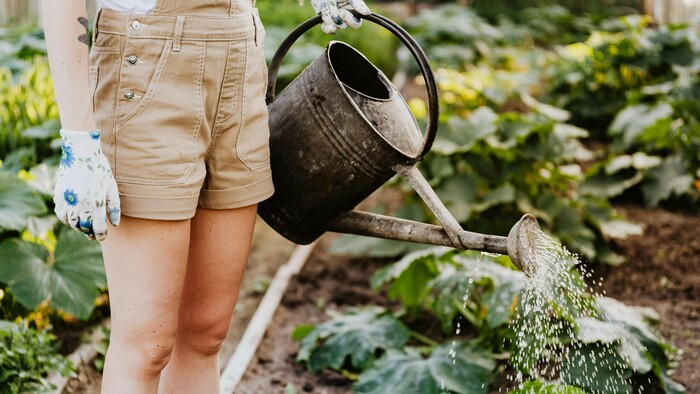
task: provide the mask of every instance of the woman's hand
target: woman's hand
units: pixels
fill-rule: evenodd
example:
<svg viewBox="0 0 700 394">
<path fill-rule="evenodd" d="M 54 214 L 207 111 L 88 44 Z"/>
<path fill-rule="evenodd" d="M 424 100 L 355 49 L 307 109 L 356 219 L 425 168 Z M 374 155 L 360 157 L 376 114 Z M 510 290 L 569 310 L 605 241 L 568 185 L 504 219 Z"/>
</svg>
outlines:
<svg viewBox="0 0 700 394">
<path fill-rule="evenodd" d="M 118 225 L 120 220 L 120 202 L 116 182 L 110 169 L 108 161 L 100 149 L 100 130 L 94 132 L 62 130 L 60 134 L 62 138 L 62 152 L 54 194 L 55 212 L 60 221 L 74 229 L 83 233 L 90 239 L 104 240 L 107 234 L 107 216 L 113 225 Z"/>
<path fill-rule="evenodd" d="M 361 25 L 361 20 L 351 13 L 350 9 L 364 15 L 369 15 L 371 12 L 363 0 L 311 0 L 311 3 L 316 13 L 321 15 L 323 20 L 321 27 L 324 32 L 328 34 L 334 34 L 339 28 L 344 29 L 348 27 L 357 28 Z"/>
</svg>

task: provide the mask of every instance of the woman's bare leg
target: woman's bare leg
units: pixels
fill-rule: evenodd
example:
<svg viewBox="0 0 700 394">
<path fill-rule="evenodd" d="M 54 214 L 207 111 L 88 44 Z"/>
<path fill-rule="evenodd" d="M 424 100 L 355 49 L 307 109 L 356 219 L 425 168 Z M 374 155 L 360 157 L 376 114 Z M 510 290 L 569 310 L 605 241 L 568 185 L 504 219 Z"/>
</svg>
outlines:
<svg viewBox="0 0 700 394">
<path fill-rule="evenodd" d="M 219 351 L 228 333 L 249 253 L 255 221 L 257 206 L 253 205 L 245 208 L 225 210 L 198 209 L 191 223 L 190 250 L 185 284 L 180 305 L 177 336 L 170 361 L 162 373 L 159 393 L 186 393 L 219 394 Z"/>
<path fill-rule="evenodd" d="M 143 393 L 156 394 L 159 382 L 160 373 L 170 358 L 176 335 L 178 310 L 186 272 L 190 227 L 190 220 L 176 221 L 161 221 L 140 219 L 123 216 L 119 227 L 111 227 L 106 240 L 102 244 L 108 283 L 111 314 L 111 338 L 105 361 L 102 384 L 102 394 L 123 393 L 138 394 Z"/>
</svg>

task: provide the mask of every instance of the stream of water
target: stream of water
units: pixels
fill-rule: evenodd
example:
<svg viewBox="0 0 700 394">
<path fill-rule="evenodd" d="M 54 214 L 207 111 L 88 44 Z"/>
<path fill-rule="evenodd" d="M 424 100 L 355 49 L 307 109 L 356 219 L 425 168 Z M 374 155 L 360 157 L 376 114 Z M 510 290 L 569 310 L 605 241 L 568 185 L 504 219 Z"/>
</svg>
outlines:
<svg viewBox="0 0 700 394">
<path fill-rule="evenodd" d="M 517 387 L 528 380 L 535 379 L 565 383 L 579 387 L 596 388 L 594 392 L 616 393 L 628 377 L 629 368 L 620 356 L 615 343 L 584 343 L 579 339 L 573 322 L 596 313 L 593 305 L 596 296 L 583 278 L 591 279 L 591 275 L 582 268 L 578 257 L 570 252 L 559 243 L 538 229 L 532 257 L 536 268 L 527 279 L 525 289 L 521 292 L 515 318 L 510 323 L 515 336 L 511 348 L 510 364 L 513 371 L 527 371 L 527 376 L 520 372 L 509 374 L 507 379 Z"/>
</svg>

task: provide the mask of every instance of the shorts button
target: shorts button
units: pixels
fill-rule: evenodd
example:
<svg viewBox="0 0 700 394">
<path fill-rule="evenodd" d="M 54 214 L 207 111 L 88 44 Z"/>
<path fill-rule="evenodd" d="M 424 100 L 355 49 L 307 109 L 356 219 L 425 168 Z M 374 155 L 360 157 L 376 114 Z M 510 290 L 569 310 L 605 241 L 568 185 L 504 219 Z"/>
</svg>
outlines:
<svg viewBox="0 0 700 394">
<path fill-rule="evenodd" d="M 128 90 L 124 93 L 124 97 L 128 100 L 129 100 L 133 99 L 135 95 L 133 91 L 134 90 Z"/>
<path fill-rule="evenodd" d="M 133 22 L 132 20 L 131 26 L 133 30 L 139 30 L 141 28 L 141 24 L 138 20 L 134 20 Z"/>
<path fill-rule="evenodd" d="M 136 55 L 130 55 L 129 57 L 128 55 L 127 61 L 132 65 L 137 63 L 138 59 Z"/>
</svg>

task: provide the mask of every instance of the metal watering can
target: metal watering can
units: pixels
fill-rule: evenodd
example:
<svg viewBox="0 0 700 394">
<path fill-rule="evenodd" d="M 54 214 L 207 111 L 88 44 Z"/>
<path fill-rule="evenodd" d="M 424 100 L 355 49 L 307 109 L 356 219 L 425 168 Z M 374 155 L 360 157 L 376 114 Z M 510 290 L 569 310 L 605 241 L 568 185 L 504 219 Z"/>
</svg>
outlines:
<svg viewBox="0 0 700 394">
<path fill-rule="evenodd" d="M 438 96 L 434 76 L 424 52 L 410 35 L 394 22 L 378 14 L 356 15 L 380 25 L 398 37 L 409 50 L 418 64 L 426 83 L 429 105 L 427 128 L 423 135 L 407 104 L 385 75 L 359 52 L 343 42 L 331 41 L 324 52 L 275 98 L 275 88 L 277 73 L 285 55 L 298 38 L 321 21 L 320 15 L 309 19 L 290 33 L 275 54 L 269 67 L 266 97 L 269 113 L 271 163 L 275 194 L 259 205 L 258 213 L 271 227 L 286 238 L 298 244 L 309 244 L 326 231 L 330 231 L 483 251 L 509 255 L 514 264 L 527 274 L 534 272 L 535 234 L 539 228 L 537 220 L 527 213 L 511 229 L 508 237 L 481 234 L 463 230 L 415 166 L 430 150 L 437 130 Z M 353 208 L 397 173 L 404 177 L 424 201 L 442 226 L 434 225 L 352 210 Z"/>
</svg>

